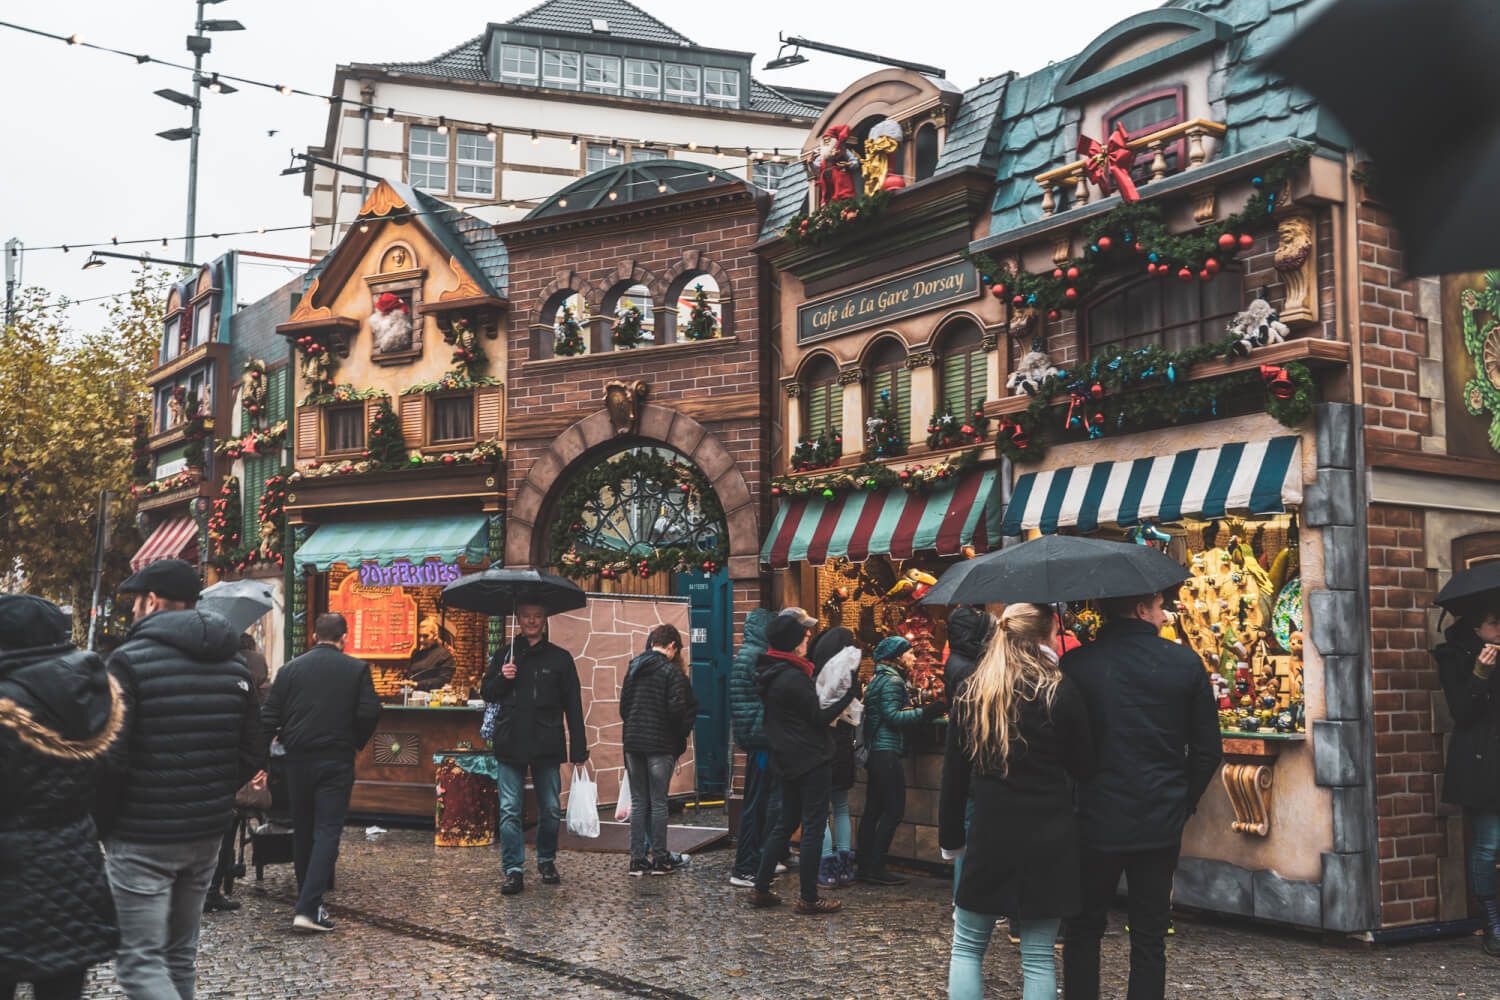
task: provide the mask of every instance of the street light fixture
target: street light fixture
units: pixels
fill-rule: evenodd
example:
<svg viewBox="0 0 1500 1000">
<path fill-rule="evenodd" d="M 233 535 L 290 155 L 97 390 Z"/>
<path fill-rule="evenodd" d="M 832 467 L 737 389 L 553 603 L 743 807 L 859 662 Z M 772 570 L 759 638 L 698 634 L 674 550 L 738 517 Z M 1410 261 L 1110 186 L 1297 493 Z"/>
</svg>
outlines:
<svg viewBox="0 0 1500 1000">
<path fill-rule="evenodd" d="M 863 51 L 811 40 L 801 36 L 786 36 L 778 34 L 778 38 L 782 44 L 777 57 L 766 64 L 763 69 L 770 70 L 783 68 L 807 62 L 807 58 L 800 53 L 801 47 L 864 61 L 907 69 L 930 77 L 945 78 L 945 71 L 939 67 L 886 57 Z M 795 50 L 789 55 L 782 55 L 789 46 Z"/>
<path fill-rule="evenodd" d="M 196 109 L 200 106 L 200 102 L 192 96 L 169 88 L 165 88 L 154 91 L 155 95 L 185 107 Z"/>
<path fill-rule="evenodd" d="M 156 264 L 192 268 L 198 266 L 191 262 L 156 258 L 148 254 L 138 255 L 125 254 L 114 252 L 96 250 L 91 252 L 90 257 L 82 266 L 82 270 L 93 270 L 104 266 L 107 262 L 102 258 L 110 258 L 134 261 L 147 264 Z"/>
<path fill-rule="evenodd" d="M 186 37 L 186 48 L 194 57 L 193 90 L 191 96 L 168 90 L 157 91 L 158 95 L 191 109 L 192 115 L 190 127 L 185 129 L 170 129 L 156 134 L 170 141 L 190 140 L 185 251 L 188 257 L 194 257 L 198 168 L 198 143 L 200 135 L 201 92 L 204 86 L 217 93 L 231 94 L 237 89 L 220 81 L 217 74 L 210 76 L 203 74 L 203 57 L 212 50 L 212 40 L 206 33 L 228 31 L 243 31 L 246 27 L 238 20 L 205 18 L 205 11 L 208 6 L 216 5 L 223 0 L 196 0 L 195 34 Z"/>
<path fill-rule="evenodd" d="M 245 26 L 239 21 L 231 19 L 211 19 L 209 20 L 200 20 L 198 26 L 200 30 L 212 32 L 221 31 L 240 31 L 245 30 Z"/>
<path fill-rule="evenodd" d="M 179 141 L 194 138 L 197 134 L 195 129 L 182 127 L 157 132 L 157 136 L 170 141 Z"/>
</svg>

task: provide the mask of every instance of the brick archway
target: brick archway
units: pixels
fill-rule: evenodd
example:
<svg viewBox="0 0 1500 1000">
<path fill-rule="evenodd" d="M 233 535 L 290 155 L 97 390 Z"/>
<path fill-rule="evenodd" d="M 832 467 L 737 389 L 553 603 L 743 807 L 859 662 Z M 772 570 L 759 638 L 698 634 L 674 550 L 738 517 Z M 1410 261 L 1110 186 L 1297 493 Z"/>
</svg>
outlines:
<svg viewBox="0 0 1500 1000">
<path fill-rule="evenodd" d="M 718 263 L 697 250 L 687 250 L 667 268 L 662 277 L 668 298 L 673 300 L 693 275 L 706 274 L 712 277 L 719 287 L 720 302 L 727 304 L 734 299 L 733 283 L 729 275 Z"/>
<path fill-rule="evenodd" d="M 708 479 L 724 511 L 730 551 L 728 570 L 731 580 L 759 579 L 759 518 L 746 481 L 734 458 L 718 437 L 696 420 L 667 405 L 646 403 L 641 406 L 636 434 L 617 437 L 607 411 L 602 408 L 564 430 L 532 465 L 511 496 L 506 536 L 505 563 L 510 566 L 539 565 L 545 557 L 547 520 L 565 481 L 593 454 L 616 445 L 666 445 L 689 459 Z"/>
<path fill-rule="evenodd" d="M 553 319 L 547 314 L 554 310 L 563 293 L 580 293 L 592 311 L 597 311 L 601 297 L 601 291 L 596 285 L 590 282 L 574 269 L 569 269 L 558 273 L 550 283 L 543 289 L 538 298 L 537 312 L 532 320 L 533 326 L 552 326 Z"/>
<path fill-rule="evenodd" d="M 591 284 L 599 290 L 602 305 L 612 305 L 608 300 L 612 291 L 637 284 L 645 286 L 651 293 L 653 309 L 660 309 L 666 304 L 664 296 L 667 282 L 648 267 L 633 259 L 626 259 L 618 263 L 616 267 L 598 273 Z"/>
</svg>

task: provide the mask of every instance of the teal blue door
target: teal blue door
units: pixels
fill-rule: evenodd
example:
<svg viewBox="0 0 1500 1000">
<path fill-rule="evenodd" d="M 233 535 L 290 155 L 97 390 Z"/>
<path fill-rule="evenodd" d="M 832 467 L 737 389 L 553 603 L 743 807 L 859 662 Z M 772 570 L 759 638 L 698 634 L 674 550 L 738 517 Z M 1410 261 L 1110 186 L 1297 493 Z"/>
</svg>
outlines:
<svg viewBox="0 0 1500 1000">
<path fill-rule="evenodd" d="M 733 649 L 732 593 L 727 571 L 722 568 L 707 577 L 701 572 L 678 574 L 676 591 L 690 600 L 690 627 L 691 669 L 694 691 L 699 706 L 694 736 L 698 793 L 707 796 L 722 795 L 726 786 L 728 771 L 728 736 L 729 732 L 728 681 Z"/>
</svg>

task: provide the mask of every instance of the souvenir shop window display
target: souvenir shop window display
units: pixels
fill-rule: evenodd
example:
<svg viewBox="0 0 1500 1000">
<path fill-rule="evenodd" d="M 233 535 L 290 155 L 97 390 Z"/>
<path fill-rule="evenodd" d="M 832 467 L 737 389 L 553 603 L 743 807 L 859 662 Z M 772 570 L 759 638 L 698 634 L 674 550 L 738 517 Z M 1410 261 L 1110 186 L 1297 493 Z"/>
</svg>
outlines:
<svg viewBox="0 0 1500 1000">
<path fill-rule="evenodd" d="M 914 704 L 921 705 L 943 698 L 941 662 L 946 641 L 946 620 L 943 608 L 924 606 L 919 603 L 952 560 L 935 557 L 902 561 L 874 555 L 861 564 L 838 558 L 816 568 L 817 614 L 825 627 L 842 626 L 850 629 L 867 651 L 888 635 L 900 635 L 911 642 L 918 661 L 906 676 Z M 874 666 L 867 656 L 861 667 L 861 677 L 868 677 Z"/>
</svg>

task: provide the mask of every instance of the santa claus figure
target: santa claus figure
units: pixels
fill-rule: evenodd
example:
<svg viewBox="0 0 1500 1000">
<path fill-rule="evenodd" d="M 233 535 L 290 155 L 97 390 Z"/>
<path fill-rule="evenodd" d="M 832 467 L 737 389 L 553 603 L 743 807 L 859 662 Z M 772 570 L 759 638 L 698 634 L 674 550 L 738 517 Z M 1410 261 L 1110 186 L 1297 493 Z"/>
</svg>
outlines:
<svg viewBox="0 0 1500 1000">
<path fill-rule="evenodd" d="M 820 206 L 851 198 L 856 196 L 856 180 L 860 175 L 860 161 L 855 152 L 846 146 L 850 133 L 849 126 L 839 125 L 828 129 L 820 139 L 818 150 L 813 159 L 813 163 Z"/>
<path fill-rule="evenodd" d="M 393 293 L 385 292 L 376 299 L 376 310 L 369 320 L 376 353 L 386 354 L 411 350 L 413 335 L 410 308 L 403 298 Z"/>
</svg>

